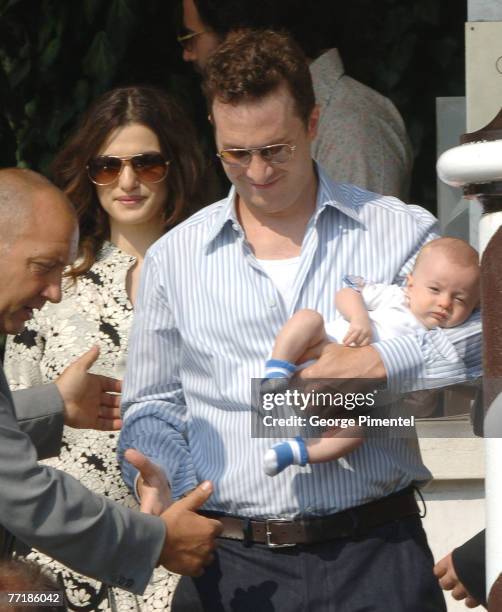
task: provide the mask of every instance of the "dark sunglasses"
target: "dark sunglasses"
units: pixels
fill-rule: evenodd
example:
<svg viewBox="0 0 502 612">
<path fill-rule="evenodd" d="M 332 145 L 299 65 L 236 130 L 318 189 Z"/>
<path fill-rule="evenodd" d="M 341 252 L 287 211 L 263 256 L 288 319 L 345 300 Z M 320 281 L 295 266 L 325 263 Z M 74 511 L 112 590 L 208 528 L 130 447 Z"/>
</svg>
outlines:
<svg viewBox="0 0 502 612">
<path fill-rule="evenodd" d="M 113 156 L 105 155 L 96 157 L 90 160 L 87 166 L 88 175 L 90 179 L 94 184 L 102 186 L 109 185 L 118 179 L 125 164 L 129 163 L 140 181 L 148 183 L 156 183 L 161 181 L 167 176 L 167 167 L 170 162 L 165 160 L 162 154 L 156 152 L 154 153 L 144 153 L 127 156 Z"/>
<path fill-rule="evenodd" d="M 285 163 L 291 159 L 296 148 L 296 145 L 282 144 L 274 144 L 262 147 L 249 149 L 238 148 L 226 149 L 220 150 L 217 154 L 221 161 L 229 166 L 236 167 L 246 167 L 250 165 L 253 154 L 258 154 L 266 163 L 277 164 Z"/>
<path fill-rule="evenodd" d="M 178 34 L 176 38 L 177 42 L 181 45 L 182 48 L 186 50 L 190 50 L 194 43 L 194 39 L 198 36 L 207 32 L 207 30 L 204 30 L 197 32 L 190 31 L 185 29 L 181 29 Z"/>
</svg>

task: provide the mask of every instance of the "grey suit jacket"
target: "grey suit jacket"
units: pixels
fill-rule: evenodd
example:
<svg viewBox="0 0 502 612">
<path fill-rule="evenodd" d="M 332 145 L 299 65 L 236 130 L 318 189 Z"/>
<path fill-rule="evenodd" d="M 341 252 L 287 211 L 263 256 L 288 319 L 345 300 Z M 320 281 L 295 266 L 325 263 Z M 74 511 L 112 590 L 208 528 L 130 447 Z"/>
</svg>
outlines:
<svg viewBox="0 0 502 612">
<path fill-rule="evenodd" d="M 22 431 L 29 436 L 37 451 L 39 460 L 55 456 L 60 452 L 63 430 L 63 402 L 55 384 L 49 384 L 28 389 L 16 391 L 12 393 L 17 421 Z"/>
<path fill-rule="evenodd" d="M 165 536 L 164 522 L 157 517 L 130 510 L 91 492 L 68 474 L 37 463 L 37 451 L 39 458 L 57 454 L 61 442 L 62 422 L 62 408 L 61 399 L 54 385 L 48 385 L 16 394 L 16 410 L 20 418 L 18 425 L 11 394 L 2 369 L 0 365 L 0 523 L 11 533 L 30 547 L 34 547 L 81 573 L 137 593 L 143 592 L 160 555 Z M 33 436 L 36 448 L 28 436 Z"/>
</svg>

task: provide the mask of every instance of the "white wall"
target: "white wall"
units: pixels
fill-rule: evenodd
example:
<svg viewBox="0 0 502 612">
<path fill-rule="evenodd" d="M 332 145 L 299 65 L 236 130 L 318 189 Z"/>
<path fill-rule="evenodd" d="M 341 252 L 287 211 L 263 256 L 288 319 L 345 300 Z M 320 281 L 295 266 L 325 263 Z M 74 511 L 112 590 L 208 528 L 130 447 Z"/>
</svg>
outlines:
<svg viewBox="0 0 502 612">
<path fill-rule="evenodd" d="M 421 448 L 424 461 L 436 478 L 422 491 L 427 507 L 427 515 L 423 520 L 429 543 L 436 562 L 485 527 L 484 494 L 484 480 L 483 441 L 479 439 L 421 438 Z M 467 609 L 463 603 L 455 601 L 448 592 L 445 596 L 449 612 L 466 612 Z"/>
</svg>

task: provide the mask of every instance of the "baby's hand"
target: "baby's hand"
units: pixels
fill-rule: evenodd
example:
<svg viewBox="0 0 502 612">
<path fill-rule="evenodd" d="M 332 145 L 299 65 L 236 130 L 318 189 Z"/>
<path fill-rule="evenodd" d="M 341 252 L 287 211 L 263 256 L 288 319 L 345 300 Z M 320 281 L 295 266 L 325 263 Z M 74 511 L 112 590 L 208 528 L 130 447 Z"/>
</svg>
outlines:
<svg viewBox="0 0 502 612">
<path fill-rule="evenodd" d="M 368 316 L 360 318 L 353 318 L 350 322 L 349 330 L 343 340 L 343 344 L 346 346 L 359 347 L 366 346 L 370 344 L 372 340 L 372 333 L 370 319 Z"/>
</svg>

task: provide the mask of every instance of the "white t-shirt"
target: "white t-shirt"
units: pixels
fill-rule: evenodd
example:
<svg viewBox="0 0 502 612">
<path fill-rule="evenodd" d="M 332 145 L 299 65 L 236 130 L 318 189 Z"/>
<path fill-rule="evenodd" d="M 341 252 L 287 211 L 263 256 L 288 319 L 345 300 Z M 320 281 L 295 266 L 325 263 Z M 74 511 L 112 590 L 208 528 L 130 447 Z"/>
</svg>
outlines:
<svg viewBox="0 0 502 612">
<path fill-rule="evenodd" d="M 260 264 L 271 279 L 280 293 L 285 303 L 287 311 L 289 310 L 292 299 L 292 291 L 300 260 L 300 256 L 291 258 L 279 260 L 269 260 L 257 259 L 258 263 Z"/>
</svg>

